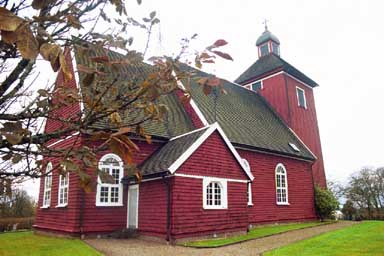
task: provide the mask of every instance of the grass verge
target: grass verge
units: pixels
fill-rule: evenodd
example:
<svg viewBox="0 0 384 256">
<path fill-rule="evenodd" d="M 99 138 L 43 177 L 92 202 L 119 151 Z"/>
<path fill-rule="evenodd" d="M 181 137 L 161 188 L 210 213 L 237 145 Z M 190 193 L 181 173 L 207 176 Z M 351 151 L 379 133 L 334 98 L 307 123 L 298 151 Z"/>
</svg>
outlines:
<svg viewBox="0 0 384 256">
<path fill-rule="evenodd" d="M 277 249 L 267 252 L 263 255 L 270 256 L 274 256 L 285 255 L 283 256 L 298 255 L 304 256 L 315 255 L 340 256 L 344 255 L 353 256 L 367 255 L 372 256 L 384 255 L 384 221 L 364 221 L 364 222 L 339 230 L 333 231 L 305 240 Z"/>
<path fill-rule="evenodd" d="M 223 238 L 210 239 L 188 242 L 181 245 L 190 247 L 203 248 L 211 248 L 223 246 L 237 243 L 245 241 L 263 237 L 281 233 L 293 230 L 312 227 L 320 225 L 329 224 L 334 222 L 332 221 L 330 222 L 315 222 L 297 223 L 287 224 L 271 225 L 259 227 L 252 229 L 245 235 L 234 236 Z"/>
<path fill-rule="evenodd" d="M 79 239 L 72 239 L 51 237 L 32 234 L 34 233 L 29 231 L 27 232 L 12 232 L 0 234 L 0 256 L 17 256 L 21 255 L 36 256 L 70 256 L 74 255 L 79 256 L 99 256 L 103 255 Z"/>
</svg>

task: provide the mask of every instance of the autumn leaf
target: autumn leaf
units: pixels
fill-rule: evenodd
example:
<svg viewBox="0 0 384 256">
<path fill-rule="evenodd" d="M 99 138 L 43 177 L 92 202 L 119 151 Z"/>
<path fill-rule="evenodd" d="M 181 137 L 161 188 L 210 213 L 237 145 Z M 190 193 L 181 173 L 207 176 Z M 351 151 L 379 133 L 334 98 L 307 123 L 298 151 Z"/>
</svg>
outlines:
<svg viewBox="0 0 384 256">
<path fill-rule="evenodd" d="M 204 85 L 203 87 L 203 91 L 205 95 L 209 95 L 211 93 L 212 87 L 207 85 Z"/>
<path fill-rule="evenodd" d="M 24 21 L 24 20 L 20 18 L 10 11 L 3 7 L 0 7 L 0 30 L 9 31 L 15 31 Z"/>
<path fill-rule="evenodd" d="M 149 135 L 144 135 L 145 138 L 147 143 L 150 144 L 152 143 L 151 136 Z"/>
<path fill-rule="evenodd" d="M 95 79 L 95 74 L 93 73 L 91 74 L 86 74 L 83 80 L 82 79 L 82 84 L 85 86 L 90 86 L 93 82 Z"/>
<path fill-rule="evenodd" d="M 135 176 L 138 182 L 140 183 L 142 179 L 142 175 L 138 170 L 135 174 Z"/>
<path fill-rule="evenodd" d="M 69 24 L 73 27 L 77 29 L 83 28 L 82 27 L 82 26 L 79 20 L 75 16 L 71 15 L 67 15 L 66 17 Z"/>
<path fill-rule="evenodd" d="M 127 134 L 129 132 L 131 132 L 131 128 L 129 127 L 123 127 L 121 128 L 116 132 L 111 135 L 113 136 L 117 136 Z"/>
<path fill-rule="evenodd" d="M 12 158 L 12 163 L 15 164 L 21 161 L 22 159 L 22 155 L 18 154 L 14 154 Z"/>
<path fill-rule="evenodd" d="M 213 50 L 215 51 L 212 51 L 212 52 L 221 57 L 228 60 L 232 60 L 233 62 L 233 58 L 228 54 L 220 51 Z"/>
<path fill-rule="evenodd" d="M 63 53 L 60 53 L 59 58 L 60 66 L 62 71 L 64 75 L 64 80 L 67 81 L 71 80 L 72 78 L 72 74 L 67 63 L 65 59 L 65 57 Z"/>
<path fill-rule="evenodd" d="M 7 31 L 3 31 L 5 30 L 1 31 L 1 37 L 4 42 L 8 44 L 14 44 L 17 40 L 17 35 L 15 32 Z"/>
<path fill-rule="evenodd" d="M 122 121 L 120 114 L 117 112 L 113 112 L 113 113 L 109 115 L 111 116 L 109 116 L 112 123 L 116 124 L 120 124 Z"/>
<path fill-rule="evenodd" d="M 33 0 L 32 5 L 33 8 L 37 10 L 43 9 L 45 7 L 54 2 L 56 1 L 54 0 Z"/>
<path fill-rule="evenodd" d="M 60 63 L 59 58 L 61 52 L 62 54 L 62 51 L 59 45 L 55 44 L 45 43 L 40 47 L 40 53 L 45 60 L 50 61 L 51 66 L 54 71 L 56 72 L 60 67 Z"/>
<path fill-rule="evenodd" d="M 225 41 L 226 40 L 220 39 L 216 41 L 213 45 L 216 47 L 220 47 L 225 45 L 229 43 Z"/>
<path fill-rule="evenodd" d="M 22 25 L 14 32 L 17 34 L 17 39 L 16 44 L 19 51 L 23 58 L 32 60 L 36 58 L 39 53 L 39 50 L 38 43 L 31 30 L 28 24 L 29 23 L 26 23 Z"/>
<path fill-rule="evenodd" d="M 95 62 L 98 63 L 108 63 L 109 61 L 109 60 L 108 56 L 97 56 L 95 57 L 91 57 L 90 59 Z"/>
<path fill-rule="evenodd" d="M 77 66 L 78 71 L 83 72 L 89 74 L 91 74 L 96 73 L 96 69 L 94 68 L 89 67 L 79 64 Z"/>
<path fill-rule="evenodd" d="M 207 84 L 208 85 L 213 87 L 218 86 L 222 83 L 221 82 L 219 78 L 215 77 L 212 77 L 208 79 Z"/>
<path fill-rule="evenodd" d="M 204 77 L 200 78 L 198 81 L 197 79 L 197 83 L 201 85 L 205 85 L 207 83 L 208 79 L 207 77 Z"/>
<path fill-rule="evenodd" d="M 17 134 L 6 134 L 5 136 L 7 141 L 13 145 L 15 145 L 19 143 L 19 141 L 20 143 L 23 137 L 21 135 Z"/>
</svg>

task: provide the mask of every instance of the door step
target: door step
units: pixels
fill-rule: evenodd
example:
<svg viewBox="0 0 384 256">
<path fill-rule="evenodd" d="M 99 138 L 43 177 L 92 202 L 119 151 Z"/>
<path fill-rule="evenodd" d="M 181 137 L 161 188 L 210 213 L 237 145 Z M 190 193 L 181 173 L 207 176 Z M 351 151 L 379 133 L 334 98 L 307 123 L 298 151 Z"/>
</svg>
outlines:
<svg viewBox="0 0 384 256">
<path fill-rule="evenodd" d="M 109 237 L 119 239 L 137 238 L 139 235 L 137 229 L 125 228 L 127 229 L 120 230 L 122 231 L 117 231 L 109 235 Z"/>
</svg>

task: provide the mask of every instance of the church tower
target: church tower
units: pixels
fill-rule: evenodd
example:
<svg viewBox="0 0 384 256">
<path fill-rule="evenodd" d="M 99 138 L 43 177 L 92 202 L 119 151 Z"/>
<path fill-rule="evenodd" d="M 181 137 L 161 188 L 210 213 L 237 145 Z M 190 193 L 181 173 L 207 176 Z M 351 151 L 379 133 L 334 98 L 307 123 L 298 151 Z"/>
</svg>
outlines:
<svg viewBox="0 0 384 256">
<path fill-rule="evenodd" d="M 326 182 L 322 152 L 319 132 L 316 111 L 314 95 L 313 89 L 319 85 L 317 83 L 287 62 L 280 57 L 280 42 L 278 38 L 269 31 L 265 24 L 265 30 L 257 40 L 256 43 L 259 59 L 234 81 L 250 90 L 255 91 L 265 98 L 274 110 L 279 114 L 281 118 L 304 143 L 317 158 L 312 167 L 314 182 L 325 188 Z"/>
</svg>

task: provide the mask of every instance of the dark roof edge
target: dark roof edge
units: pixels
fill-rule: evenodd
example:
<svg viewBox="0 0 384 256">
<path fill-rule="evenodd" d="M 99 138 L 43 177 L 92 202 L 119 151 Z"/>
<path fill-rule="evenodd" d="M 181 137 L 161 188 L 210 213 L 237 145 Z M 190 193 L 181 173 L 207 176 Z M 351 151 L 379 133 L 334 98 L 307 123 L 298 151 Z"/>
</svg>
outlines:
<svg viewBox="0 0 384 256">
<path fill-rule="evenodd" d="M 169 171 L 166 171 L 162 172 L 145 175 L 143 175 L 141 180 L 144 181 L 152 179 L 169 177 L 173 177 L 175 175 L 170 174 Z M 130 184 L 131 181 L 138 183 L 137 179 L 136 177 L 132 175 L 130 176 L 127 175 L 122 178 L 121 183 L 126 184 L 124 185 Z"/>
<path fill-rule="evenodd" d="M 252 151 L 257 152 L 264 154 L 279 156 L 304 161 L 313 162 L 317 160 L 314 158 L 310 158 L 296 155 L 287 153 L 282 153 L 284 152 L 269 149 L 261 148 L 256 147 L 244 144 L 235 143 L 231 143 L 233 144 L 235 148 L 239 149 Z"/>
<path fill-rule="evenodd" d="M 241 85 L 241 84 L 245 85 L 252 82 L 263 79 L 264 78 L 274 75 L 274 74 L 285 70 L 282 67 L 282 65 L 270 71 L 264 73 L 258 76 L 239 82 L 236 82 L 237 78 L 234 82 L 231 83 L 235 83 Z"/>
</svg>

